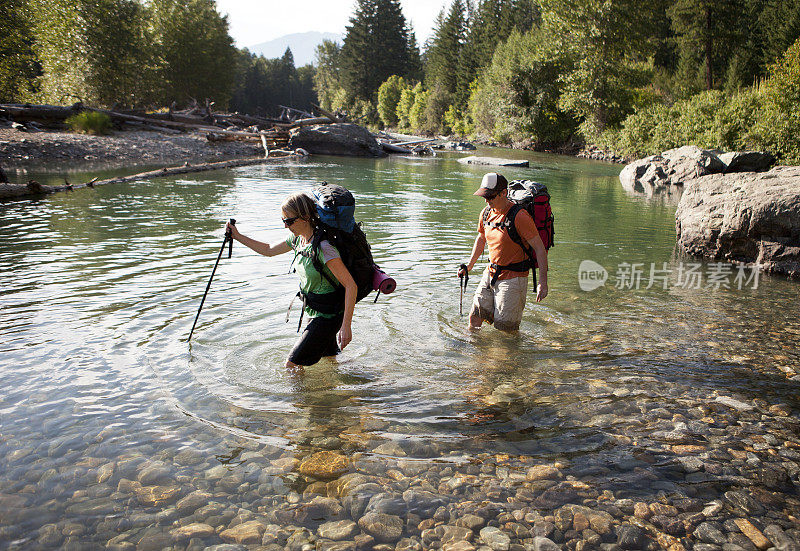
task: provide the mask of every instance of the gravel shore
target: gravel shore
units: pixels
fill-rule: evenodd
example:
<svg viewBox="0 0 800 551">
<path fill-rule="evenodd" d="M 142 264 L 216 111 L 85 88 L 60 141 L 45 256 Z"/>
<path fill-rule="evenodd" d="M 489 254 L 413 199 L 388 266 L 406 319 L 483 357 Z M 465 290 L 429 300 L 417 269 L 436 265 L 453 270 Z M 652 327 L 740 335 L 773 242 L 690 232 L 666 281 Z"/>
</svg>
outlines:
<svg viewBox="0 0 800 551">
<path fill-rule="evenodd" d="M 263 149 L 260 144 L 243 142 L 209 142 L 203 133 L 171 134 L 147 131 L 115 131 L 102 137 L 57 131 L 28 132 L 3 127 L 0 131 L 0 158 L 3 164 L 24 165 L 61 161 L 95 161 L 146 164 L 153 164 L 183 161 L 197 162 L 263 155 Z"/>
</svg>

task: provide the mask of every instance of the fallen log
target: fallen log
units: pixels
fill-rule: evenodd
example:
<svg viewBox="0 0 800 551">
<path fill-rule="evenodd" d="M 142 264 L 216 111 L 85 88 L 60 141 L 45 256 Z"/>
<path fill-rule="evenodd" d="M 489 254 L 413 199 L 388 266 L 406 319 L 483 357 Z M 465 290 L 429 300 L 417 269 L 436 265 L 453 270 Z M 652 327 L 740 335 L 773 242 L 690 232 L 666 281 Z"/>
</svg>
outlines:
<svg viewBox="0 0 800 551">
<path fill-rule="evenodd" d="M 391 153 L 412 154 L 412 150 L 393 144 L 386 142 L 380 142 L 381 146 L 384 151 Z"/>
<path fill-rule="evenodd" d="M 402 147 L 403 146 L 414 145 L 433 142 L 438 140 L 438 138 L 433 138 L 429 139 L 419 139 L 408 141 L 396 143 L 391 144 L 393 145 Z"/>
<path fill-rule="evenodd" d="M 126 121 L 126 124 L 133 126 L 140 129 L 150 131 L 163 133 L 173 135 L 181 134 L 184 132 L 180 130 L 167 127 L 161 126 L 135 121 Z"/>
<path fill-rule="evenodd" d="M 48 194 L 58 192 L 115 183 L 124 183 L 139 180 L 170 176 L 173 175 L 253 165 L 268 162 L 264 157 L 241 159 L 193 165 L 186 164 L 178 167 L 167 167 L 157 170 L 103 180 L 94 179 L 84 184 L 68 184 L 56 186 L 44 185 L 32 180 L 27 184 L 0 183 L 0 199 L 4 199 Z"/>
<path fill-rule="evenodd" d="M 3 104 L 0 104 L 0 114 L 4 114 L 9 116 L 16 121 L 35 121 L 39 120 L 60 121 L 62 122 L 69 117 L 79 112 L 70 107 L 65 107 L 45 105 L 4 104 Z"/>
<path fill-rule="evenodd" d="M 332 120 L 328 117 L 314 117 L 312 118 L 300 119 L 296 121 L 290 125 L 292 128 L 324 124 L 330 124 Z"/>
<path fill-rule="evenodd" d="M 209 129 L 206 134 L 213 134 L 223 136 L 230 136 L 246 138 L 253 138 L 260 139 L 262 133 L 269 138 L 288 139 L 288 133 L 279 131 L 271 131 L 253 132 L 219 129 Z"/>
<path fill-rule="evenodd" d="M 290 124 L 274 119 L 253 116 L 240 113 L 227 114 L 218 114 L 214 116 L 217 120 L 229 122 L 240 121 L 243 126 L 255 125 L 258 126 L 290 126 Z"/>
<path fill-rule="evenodd" d="M 334 123 L 338 123 L 343 122 L 339 117 L 328 111 L 313 103 L 311 104 L 312 108 L 318 111 L 322 115 L 328 118 Z"/>
</svg>

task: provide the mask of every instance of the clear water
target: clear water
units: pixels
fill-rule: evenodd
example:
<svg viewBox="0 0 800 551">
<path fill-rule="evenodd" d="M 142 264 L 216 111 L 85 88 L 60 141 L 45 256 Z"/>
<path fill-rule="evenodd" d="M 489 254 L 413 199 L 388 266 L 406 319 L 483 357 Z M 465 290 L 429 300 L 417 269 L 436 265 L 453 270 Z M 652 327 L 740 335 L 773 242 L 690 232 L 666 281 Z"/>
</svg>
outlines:
<svg viewBox="0 0 800 551">
<path fill-rule="evenodd" d="M 120 497 L 119 480 L 137 478 L 119 465 L 123 459 L 157 460 L 172 470 L 173 481 L 188 487 L 214 465 L 246 470 L 242 452 L 300 459 L 323 449 L 339 451 L 381 473 L 397 459 L 379 445 L 397 441 L 409 458 L 458 465 L 478 461 L 493 465 L 501 457 L 527 465 L 569 458 L 575 469 L 614 464 L 655 445 L 646 439 L 657 423 L 644 412 L 663 408 L 674 414 L 725 396 L 747 403 L 800 405 L 795 383 L 783 373 L 798 366 L 800 334 L 796 283 L 760 275 L 757 288 L 727 289 L 646 286 L 650 263 L 676 268 L 695 261 L 675 250 L 674 202 L 627 195 L 618 182 L 619 166 L 525 152 L 481 152 L 530 159 L 532 168 L 504 170 L 507 178 L 533 178 L 549 187 L 556 221 L 556 246 L 550 252 L 550 296 L 534 306 L 531 293 L 519 335 L 505 335 L 489 327 L 470 334 L 459 311 L 458 265 L 469 257 L 483 200 L 472 195 L 485 169 L 457 164 L 454 157 L 369 159 L 322 158 L 96 188 L 0 203 L 0 546 L 42 545 L 43 526 L 57 524 L 61 534 L 51 542 L 89 541 L 106 545 L 110 534 L 101 521 L 167 509 Z M 398 281 L 397 291 L 372 303 L 372 295 L 357 305 L 352 343 L 336 361 L 325 360 L 295 378 L 281 366 L 296 337 L 297 308 L 287 324 L 284 314 L 298 282 L 288 271 L 290 256 L 264 258 L 236 243 L 231 260 L 223 255 L 190 347 L 185 341 L 222 241 L 224 221 L 233 216 L 243 234 L 271 243 L 286 238 L 278 207 L 285 196 L 322 180 L 346 185 L 357 196 L 357 211 L 378 263 Z M 598 488 L 647 494 L 677 486 L 666 474 L 632 484 L 614 471 Z M 579 287 L 578 270 L 582 260 L 594 260 L 610 272 L 606 285 L 589 293 Z M 315 481 L 295 471 L 274 474 L 273 495 L 302 494 Z M 616 289 L 615 275 L 621 263 L 642 263 L 646 274 L 640 289 Z M 202 466 L 183 465 L 174 458 L 187 449 L 204 456 Z M 68 520 L 88 527 L 76 536 L 62 529 Z M 464 303 L 466 313 L 480 272 L 474 271 Z M 104 464 L 116 465 L 109 479 L 96 474 Z M 114 528 L 120 533 L 142 528 L 140 524 Z M 53 179 L 55 171 L 32 174 Z"/>
</svg>

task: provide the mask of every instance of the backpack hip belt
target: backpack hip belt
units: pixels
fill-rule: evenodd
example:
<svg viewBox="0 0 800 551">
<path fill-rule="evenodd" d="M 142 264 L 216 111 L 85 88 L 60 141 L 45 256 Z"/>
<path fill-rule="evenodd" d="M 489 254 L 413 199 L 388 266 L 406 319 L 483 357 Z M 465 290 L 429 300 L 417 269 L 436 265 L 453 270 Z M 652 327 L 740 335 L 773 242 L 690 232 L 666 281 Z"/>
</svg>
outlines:
<svg viewBox="0 0 800 551">
<path fill-rule="evenodd" d="M 291 302 L 287 311 L 286 320 L 288 322 L 291 309 L 295 298 L 300 297 L 302 302 L 297 332 L 301 330 L 305 308 L 308 307 L 323 314 L 339 314 L 343 312 L 344 308 L 344 290 L 341 288 L 337 290 L 327 293 L 320 294 L 316 293 L 305 293 L 300 289 Z"/>
<path fill-rule="evenodd" d="M 529 270 L 533 270 L 534 283 L 536 281 L 535 266 L 530 259 L 526 259 L 526 260 L 505 265 L 500 265 L 493 263 L 489 263 L 490 274 L 492 274 L 490 285 L 494 286 L 498 280 L 501 273 L 505 271 L 524 272 Z"/>
</svg>

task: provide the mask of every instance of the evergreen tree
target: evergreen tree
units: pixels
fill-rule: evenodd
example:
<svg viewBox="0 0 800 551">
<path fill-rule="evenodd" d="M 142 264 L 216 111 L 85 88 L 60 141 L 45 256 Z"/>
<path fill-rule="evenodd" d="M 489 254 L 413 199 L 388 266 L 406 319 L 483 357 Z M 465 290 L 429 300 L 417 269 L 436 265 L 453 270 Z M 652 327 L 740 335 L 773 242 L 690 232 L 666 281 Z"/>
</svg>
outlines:
<svg viewBox="0 0 800 551">
<path fill-rule="evenodd" d="M 763 5 L 758 16 L 758 27 L 763 33 L 762 44 L 762 66 L 772 64 L 782 57 L 789 47 L 793 45 L 800 36 L 800 0 L 761 0 Z"/>
<path fill-rule="evenodd" d="M 443 11 L 439 14 L 434 32 L 426 52 L 425 80 L 428 87 L 432 89 L 437 86 L 446 92 L 451 94 L 456 91 L 458 64 L 465 38 L 466 30 L 466 8 L 463 0 L 453 0 L 446 17 Z"/>
<path fill-rule="evenodd" d="M 644 5 L 635 0 L 621 0 L 599 3 L 592 0 L 542 0 L 542 10 L 544 37 L 552 44 L 554 56 L 571 58 L 574 62 L 572 69 L 561 77 L 565 87 L 559 101 L 559 107 L 582 120 L 581 128 L 585 138 L 593 138 L 609 126 L 616 126 L 632 110 L 634 90 L 646 83 L 646 75 L 637 64 L 642 62 L 652 53 L 653 45 L 649 39 L 652 20 L 657 10 L 652 4 Z"/>
<path fill-rule="evenodd" d="M 218 107 L 225 107 L 230 97 L 236 64 L 236 50 L 228 33 L 227 19 L 219 15 L 213 0 L 152 0 L 150 7 L 150 36 L 154 47 L 157 78 L 161 88 L 158 99 L 163 103 L 169 104 L 173 101 L 184 103 L 191 99 L 202 101 L 208 98 L 214 100 Z"/>
<path fill-rule="evenodd" d="M 280 114 L 282 105 L 307 110 L 311 110 L 311 103 L 318 101 L 314 92 L 314 68 L 310 65 L 295 69 L 292 52 L 288 48 L 281 58 L 267 59 L 262 56 L 256 56 L 245 49 L 239 52 L 231 108 L 238 111 L 265 116 L 274 117 Z"/>
<path fill-rule="evenodd" d="M 319 99 L 320 105 L 324 108 L 330 110 L 335 109 L 334 104 L 334 99 L 340 90 L 343 90 L 340 67 L 341 47 L 335 42 L 329 40 L 325 40 L 315 48 L 315 60 L 316 70 L 313 78 L 314 82 L 314 89 Z"/>
<path fill-rule="evenodd" d="M 33 35 L 31 22 L 28 13 L 27 0 L 6 0 L 0 4 L 0 102 L 12 103 L 25 100 L 31 96 L 35 89 L 34 79 L 42 72 L 35 52 L 33 48 Z"/>
<path fill-rule="evenodd" d="M 703 67 L 703 80 L 705 88 L 709 90 L 718 85 L 729 60 L 736 51 L 738 46 L 744 39 L 741 18 L 745 11 L 744 0 L 676 0 L 668 11 L 679 49 L 682 73 L 684 77 L 691 77 L 693 70 L 699 66 Z"/>
<path fill-rule="evenodd" d="M 388 79 L 379 87 L 377 107 L 380 118 L 385 127 L 396 127 L 398 123 L 397 108 L 402 92 L 407 86 L 405 79 L 396 75 L 394 75 Z"/>
<path fill-rule="evenodd" d="M 136 0 L 31 0 L 30 5 L 34 23 L 35 49 L 42 66 L 41 93 L 43 101 L 55 103 L 73 102 L 77 99 L 87 102 L 102 105 L 139 103 L 148 84 L 147 57 L 144 51 L 142 8 Z"/>
<path fill-rule="evenodd" d="M 350 21 L 339 58 L 341 73 L 341 81 L 347 91 L 352 97 L 367 100 L 373 100 L 379 85 L 392 75 L 407 76 L 413 68 L 412 38 L 400 5 L 399 0 L 358 0 L 356 11 Z"/>
<path fill-rule="evenodd" d="M 482 0 L 476 7 L 472 7 L 465 42 L 459 61 L 457 72 L 457 84 L 455 103 L 463 108 L 469 96 L 469 88 L 481 69 L 489 65 L 497 47 L 508 39 L 513 30 L 524 33 L 539 25 L 541 17 L 538 7 L 530 0 Z"/>
<path fill-rule="evenodd" d="M 422 59 L 414 31 L 409 21 L 409 25 L 407 29 L 408 35 L 408 43 L 407 47 L 408 51 L 408 68 L 405 76 L 409 80 L 420 81 L 423 77 L 423 64 Z"/>
</svg>

